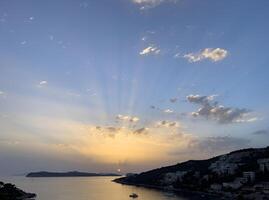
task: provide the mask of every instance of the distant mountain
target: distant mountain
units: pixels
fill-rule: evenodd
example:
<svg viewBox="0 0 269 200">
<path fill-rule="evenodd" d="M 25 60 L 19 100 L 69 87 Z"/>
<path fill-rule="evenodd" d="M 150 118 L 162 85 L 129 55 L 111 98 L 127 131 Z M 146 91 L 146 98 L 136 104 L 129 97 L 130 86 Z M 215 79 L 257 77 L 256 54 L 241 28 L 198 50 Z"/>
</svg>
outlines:
<svg viewBox="0 0 269 200">
<path fill-rule="evenodd" d="M 197 191 L 218 194 L 222 196 L 227 196 L 238 197 L 246 195 L 255 199 L 258 194 L 259 198 L 263 195 L 267 198 L 269 197 L 269 147 L 265 148 L 253 148 L 240 150 L 205 160 L 192 160 L 171 166 L 156 169 L 138 174 L 129 174 L 125 177 L 124 177 L 113 180 L 118 183 L 166 189 Z"/>
<path fill-rule="evenodd" d="M 26 177 L 84 177 L 101 176 L 120 176 L 122 175 L 111 173 L 94 173 L 80 172 L 76 171 L 66 172 L 50 172 L 43 171 L 39 172 L 32 172 L 26 175 Z"/>
</svg>

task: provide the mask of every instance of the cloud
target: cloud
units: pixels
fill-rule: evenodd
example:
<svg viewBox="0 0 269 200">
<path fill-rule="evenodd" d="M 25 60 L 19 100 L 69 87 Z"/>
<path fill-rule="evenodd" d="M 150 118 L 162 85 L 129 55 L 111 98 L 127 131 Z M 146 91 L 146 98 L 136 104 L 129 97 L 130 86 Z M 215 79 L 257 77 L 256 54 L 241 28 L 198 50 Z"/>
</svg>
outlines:
<svg viewBox="0 0 269 200">
<path fill-rule="evenodd" d="M 171 98 L 170 101 L 172 103 L 174 103 L 178 101 L 178 98 Z"/>
<path fill-rule="evenodd" d="M 169 128 L 174 127 L 180 127 L 178 122 L 173 121 L 169 121 L 163 120 L 164 121 L 160 121 L 156 123 L 156 127 L 166 127 L 168 128 L 171 127 Z"/>
<path fill-rule="evenodd" d="M 39 86 L 43 86 L 48 84 L 48 82 L 44 80 L 39 82 Z"/>
<path fill-rule="evenodd" d="M 176 53 L 174 56 L 174 58 L 180 58 L 181 57 L 181 53 Z"/>
<path fill-rule="evenodd" d="M 163 111 L 165 112 L 163 113 L 174 113 L 174 111 L 169 109 L 167 109 Z"/>
<path fill-rule="evenodd" d="M 116 118 L 117 120 L 129 122 L 134 123 L 138 122 L 140 119 L 137 117 L 133 116 L 123 115 L 120 114 L 116 116 Z"/>
<path fill-rule="evenodd" d="M 269 133 L 269 129 L 260 129 L 262 130 L 258 130 L 252 133 L 252 134 L 257 135 L 268 135 Z"/>
<path fill-rule="evenodd" d="M 257 118 L 255 117 L 250 117 L 250 110 L 245 108 L 238 108 L 226 107 L 221 105 L 220 106 L 218 101 L 214 101 L 215 96 L 217 95 L 206 96 L 194 95 L 190 95 L 186 97 L 188 102 L 200 105 L 202 106 L 196 111 L 190 114 L 194 117 L 202 117 L 206 119 L 209 119 L 217 121 L 218 123 L 225 124 L 231 123 L 248 122 L 252 122 L 257 120 Z"/>
<path fill-rule="evenodd" d="M 131 0 L 134 1 L 132 2 L 141 6 L 140 9 L 143 10 L 153 8 L 163 3 L 168 2 L 174 2 L 174 3 L 178 1 L 176 0 Z"/>
<path fill-rule="evenodd" d="M 0 90 L 0 98 L 6 98 L 7 96 L 7 94 L 3 91 Z"/>
<path fill-rule="evenodd" d="M 145 127 L 141 128 L 140 128 L 132 132 L 135 134 L 147 134 L 149 129 Z"/>
<path fill-rule="evenodd" d="M 183 57 L 187 59 L 190 62 L 196 62 L 201 61 L 206 59 L 210 60 L 214 62 L 217 62 L 222 60 L 228 56 L 228 51 L 224 49 L 218 48 L 213 49 L 211 48 L 207 48 L 197 53 L 193 53 L 185 54 Z"/>
<path fill-rule="evenodd" d="M 24 45 L 28 42 L 27 41 L 23 41 L 19 44 Z"/>
<path fill-rule="evenodd" d="M 158 55 L 159 54 L 161 50 L 156 47 L 152 46 L 150 46 L 142 50 L 139 54 L 143 56 L 144 55 Z"/>
</svg>

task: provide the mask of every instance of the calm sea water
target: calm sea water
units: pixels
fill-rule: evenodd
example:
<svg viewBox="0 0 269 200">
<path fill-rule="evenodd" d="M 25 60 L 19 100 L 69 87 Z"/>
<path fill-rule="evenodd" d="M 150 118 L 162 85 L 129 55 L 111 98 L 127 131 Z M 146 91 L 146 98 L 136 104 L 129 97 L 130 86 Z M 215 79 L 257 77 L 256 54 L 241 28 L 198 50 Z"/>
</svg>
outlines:
<svg viewBox="0 0 269 200">
<path fill-rule="evenodd" d="M 28 192 L 32 192 L 37 194 L 38 196 L 35 200 L 128 200 L 131 193 L 135 193 L 139 195 L 138 200 L 188 200 L 193 199 L 198 200 L 202 199 L 207 200 L 210 198 L 206 197 L 202 197 L 199 195 L 195 195 L 189 196 L 176 194 L 167 192 L 163 192 L 152 189 L 148 189 L 140 187 L 130 186 L 123 185 L 112 182 L 115 177 L 91 177 L 59 178 L 36 178 L 14 177 L 10 177 L 8 178 L 0 178 L 3 182 L 10 182 L 17 185 L 20 188 Z"/>
</svg>

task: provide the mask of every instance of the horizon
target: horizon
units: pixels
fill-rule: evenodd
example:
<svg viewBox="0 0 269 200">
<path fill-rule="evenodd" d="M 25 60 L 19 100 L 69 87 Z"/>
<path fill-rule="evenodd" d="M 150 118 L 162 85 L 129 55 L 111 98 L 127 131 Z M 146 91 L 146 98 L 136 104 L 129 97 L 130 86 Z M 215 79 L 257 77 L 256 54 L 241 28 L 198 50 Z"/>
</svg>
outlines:
<svg viewBox="0 0 269 200">
<path fill-rule="evenodd" d="M 206 159 L 240 149 L 268 147 L 269 140 L 268 112 L 269 60 L 268 55 L 269 27 L 264 21 L 269 18 L 269 1 L 220 1 L 206 0 L 202 2 L 193 0 L 80 0 L 36 1 L 2 0 L 0 6 L 0 175 L 10 175 L 41 171 L 78 171 L 98 173 L 136 173 L 191 160 Z"/>
</svg>

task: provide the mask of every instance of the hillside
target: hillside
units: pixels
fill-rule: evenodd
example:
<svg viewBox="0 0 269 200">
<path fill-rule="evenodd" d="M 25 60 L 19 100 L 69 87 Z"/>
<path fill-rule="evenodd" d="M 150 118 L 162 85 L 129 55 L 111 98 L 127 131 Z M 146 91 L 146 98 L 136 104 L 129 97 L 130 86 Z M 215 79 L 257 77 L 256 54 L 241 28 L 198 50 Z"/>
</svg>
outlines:
<svg viewBox="0 0 269 200">
<path fill-rule="evenodd" d="M 124 184 L 139 185 L 169 189 L 184 189 L 194 191 L 198 191 L 216 193 L 223 195 L 228 195 L 232 196 L 237 195 L 243 195 L 246 193 L 256 195 L 264 195 L 267 197 L 269 193 L 269 147 L 263 148 L 254 149 L 254 148 L 235 151 L 230 153 L 205 160 L 192 160 L 171 166 L 156 169 L 138 174 L 132 174 L 122 178 L 116 179 L 115 182 Z"/>
</svg>

